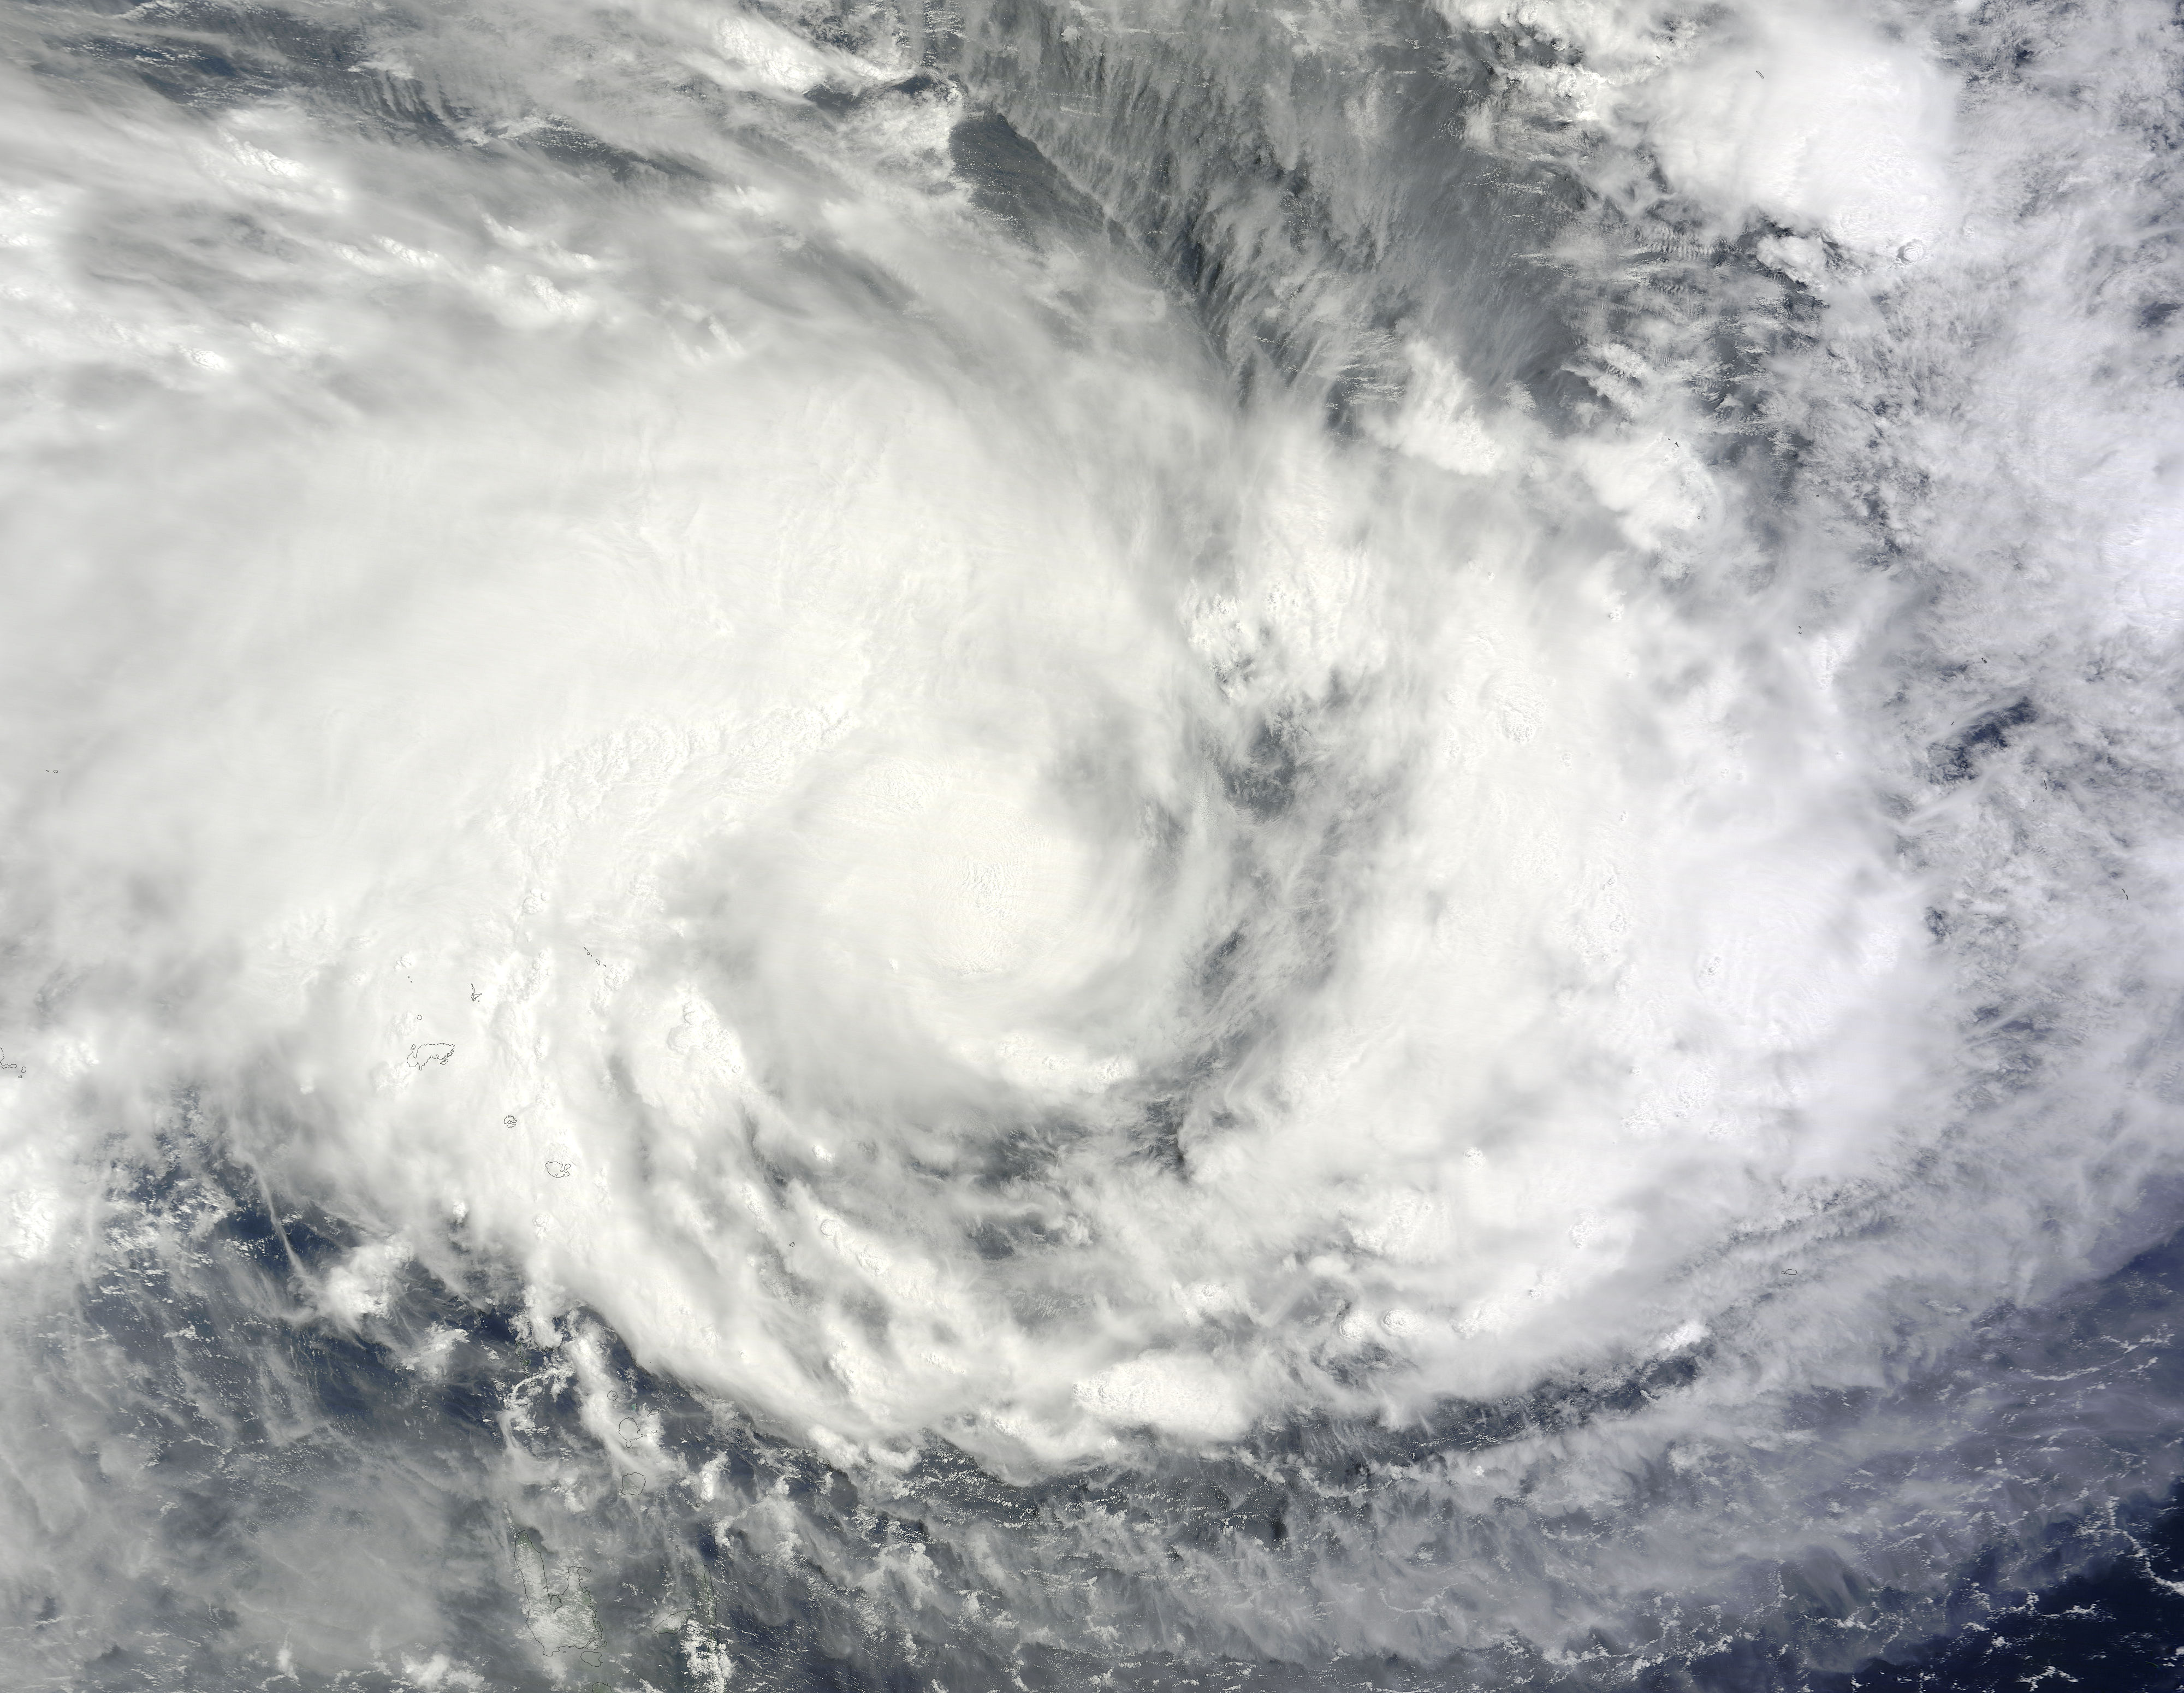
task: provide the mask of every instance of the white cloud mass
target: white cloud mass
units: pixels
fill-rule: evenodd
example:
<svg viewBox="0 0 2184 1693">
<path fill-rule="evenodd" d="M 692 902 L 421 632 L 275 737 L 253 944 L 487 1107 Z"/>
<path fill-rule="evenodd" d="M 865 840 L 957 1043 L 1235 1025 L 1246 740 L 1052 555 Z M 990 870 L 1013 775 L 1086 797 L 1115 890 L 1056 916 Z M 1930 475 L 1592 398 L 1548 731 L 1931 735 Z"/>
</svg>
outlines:
<svg viewBox="0 0 2184 1693">
<path fill-rule="evenodd" d="M 1758 1640 L 1828 1671 L 1942 1630 L 1951 1583 L 2172 1485 L 2177 1401 L 2131 1361 L 2171 1306 L 2113 1277 L 2171 1232 L 2184 1160 L 2176 828 L 2184 440 L 2176 373 L 2178 42 L 2153 5 L 1399 3 L 861 6 L 199 4 L 0 8 L 0 477 L 8 662 L 0 668 L 0 1623 L 38 1687 L 480 1687 L 1102 1685 L 1352 1685 L 1375 1662 L 1437 1685 L 1602 1686 Z"/>
</svg>

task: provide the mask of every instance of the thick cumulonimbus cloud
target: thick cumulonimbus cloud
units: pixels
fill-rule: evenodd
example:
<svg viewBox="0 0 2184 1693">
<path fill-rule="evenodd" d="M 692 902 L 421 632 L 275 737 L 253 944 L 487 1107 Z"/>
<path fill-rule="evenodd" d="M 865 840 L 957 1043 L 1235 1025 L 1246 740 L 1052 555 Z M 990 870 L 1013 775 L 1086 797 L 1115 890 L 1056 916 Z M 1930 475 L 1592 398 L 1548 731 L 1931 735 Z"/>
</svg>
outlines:
<svg viewBox="0 0 2184 1693">
<path fill-rule="evenodd" d="M 2175 1224 L 2175 483 L 2170 179 L 2148 147 L 2174 105 L 2174 51 L 2152 9 L 1744 7 L 1693 20 L 1615 4 L 966 9 L 532 6 L 416 14 L 325 5 L 8 12 L 0 152 L 7 550 L 0 1170 L 10 1204 L 6 1602 L 50 1685 L 799 1685 L 812 1677 L 1235 1674 L 1338 1686 L 1362 1662 L 1589 1685 L 1758 1642 L 1822 1671 L 1936 1631 L 1958 1573 L 2171 1484 L 2174 1404 L 2129 1359 L 2168 1305 L 2102 1281 Z"/>
</svg>

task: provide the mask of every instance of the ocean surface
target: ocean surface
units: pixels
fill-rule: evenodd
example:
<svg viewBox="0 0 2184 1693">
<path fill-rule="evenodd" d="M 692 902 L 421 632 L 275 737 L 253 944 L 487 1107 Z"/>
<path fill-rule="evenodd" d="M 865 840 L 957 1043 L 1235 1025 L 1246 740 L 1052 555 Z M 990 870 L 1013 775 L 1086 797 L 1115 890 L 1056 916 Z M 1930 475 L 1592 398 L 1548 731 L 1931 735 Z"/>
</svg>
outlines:
<svg viewBox="0 0 2184 1693">
<path fill-rule="evenodd" d="M 0 1 L 0 1687 L 86 1693 L 1540 1693 L 2184 1689 L 2184 23 L 2155 0 L 937 0 Z"/>
</svg>

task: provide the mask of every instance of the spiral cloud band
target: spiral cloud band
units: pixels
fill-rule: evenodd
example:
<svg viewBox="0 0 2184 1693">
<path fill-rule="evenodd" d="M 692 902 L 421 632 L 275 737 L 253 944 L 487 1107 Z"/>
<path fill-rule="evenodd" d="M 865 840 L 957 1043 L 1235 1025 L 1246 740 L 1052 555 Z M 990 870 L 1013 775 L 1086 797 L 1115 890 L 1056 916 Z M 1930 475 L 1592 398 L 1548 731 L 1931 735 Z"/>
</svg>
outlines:
<svg viewBox="0 0 2184 1693">
<path fill-rule="evenodd" d="M 1691 14 L 1626 0 L 968 0 L 961 10 L 848 2 L 14 0 L 0 11 L 0 308 L 8 654 L 0 678 L 0 1624 L 21 1687 L 402 1689 L 1781 1688 L 2184 1685 L 2176 1321 L 2184 1311 L 2184 37 L 2151 0 L 1747 0 Z"/>
</svg>

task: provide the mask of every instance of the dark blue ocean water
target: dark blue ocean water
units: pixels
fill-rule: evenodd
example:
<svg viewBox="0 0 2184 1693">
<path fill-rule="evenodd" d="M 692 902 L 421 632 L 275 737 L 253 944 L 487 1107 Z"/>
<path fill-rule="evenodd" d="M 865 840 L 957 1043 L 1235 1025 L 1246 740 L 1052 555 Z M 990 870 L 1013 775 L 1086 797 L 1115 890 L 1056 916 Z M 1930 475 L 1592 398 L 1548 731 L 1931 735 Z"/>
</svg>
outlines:
<svg viewBox="0 0 2184 1693">
<path fill-rule="evenodd" d="M 1685 1365 L 1588 1391 L 1550 1388 L 1513 1401 L 1444 1405 L 1427 1426 L 1402 1431 L 1320 1421 L 1262 1429 L 1228 1458 L 1094 1469 L 1012 1487 L 940 1447 L 889 1486 L 842 1472 L 638 1366 L 610 1333 L 596 1335 L 619 1397 L 694 1473 L 710 1466 L 721 1496 L 783 1499 L 800 1516 L 810 1554 L 789 1562 L 730 1529 L 693 1486 L 652 1486 L 585 1428 L 567 1367 L 533 1343 L 490 1269 L 462 1288 L 412 1273 L 370 1339 L 328 1333 L 296 1296 L 295 1276 L 338 1260 L 354 1228 L 309 1206 L 266 1205 L 258 1183 L 202 1143 L 183 1143 L 128 1193 L 136 1251 L 116 1246 L 78 1310 L 44 1329 L 36 1400 L 49 1425 L 75 1430 L 77 1484 L 135 1525 L 128 1556 L 89 1571 L 97 1597 L 57 1582 L 36 1595 L 33 1640 L 83 1653 L 75 1686 L 228 1688 L 277 1673 L 252 1618 L 292 1606 L 326 1649 L 371 1657 L 390 1619 L 421 1605 L 448 1655 L 490 1668 L 488 1685 L 702 1687 L 713 1664 L 742 1686 L 886 1690 L 942 1685 L 1269 1688 L 1993 1689 L 2067 1674 L 2082 1686 L 2158 1690 L 2184 1679 L 2184 1490 L 2118 1490 L 2096 1514 L 2061 1515 L 1886 1580 L 1824 1551 L 1747 1573 L 1747 1609 L 1713 1608 L 1703 1646 L 1676 1647 L 1685 1596 L 1665 1589 L 1624 1633 L 1597 1632 L 1582 1663 L 1551 1663 L 1520 1647 L 1437 1658 L 1303 1661 L 1224 1650 L 1108 1658 L 1084 1650 L 1003 1648 L 973 1626 L 875 1634 L 855 1606 L 855 1573 L 894 1547 L 915 1544 L 948 1578 L 976 1585 L 978 1545 L 996 1538 L 1041 1561 L 1076 1538 L 1088 1508 L 1123 1516 L 1177 1549 L 1256 1543 L 1271 1560 L 1306 1559 L 1330 1512 L 1370 1523 L 1376 1502 L 1401 1501 L 1422 1467 L 1538 1429 L 1607 1424 L 1687 1387 L 1703 1366 Z M 1811 1427 L 1869 1425 L 1905 1413 L 1958 1433 L 1953 1462 L 2006 1473 L 2139 1472 L 2142 1441 L 2163 1442 L 2180 1382 L 2168 1341 L 2184 1289 L 2184 1238 L 2174 1238 L 2037 1313 L 1992 1312 L 1967 1346 L 1887 1399 L 1804 1406 Z M 543 1520 L 560 1557 L 561 1592 L 527 1593 L 514 1554 Z M 510 1450 L 588 1479 L 583 1514 L 557 1510 L 551 1482 L 508 1483 Z M 1081 1556 L 1063 1564 L 1072 1581 L 1135 1584 L 1137 1605 L 1159 1606 L 1158 1584 Z M 393 1689 L 418 1684 L 413 1669 L 356 1668 L 302 1685 Z M 436 1380 L 404 1361 L 421 1340 L 450 1326 L 462 1332 Z M 156 1229 L 193 1243 L 184 1263 L 153 1247 Z M 140 1466 L 120 1492 L 103 1480 L 124 1450 Z M 525 1662 L 541 1634 L 563 1662 Z"/>
</svg>

